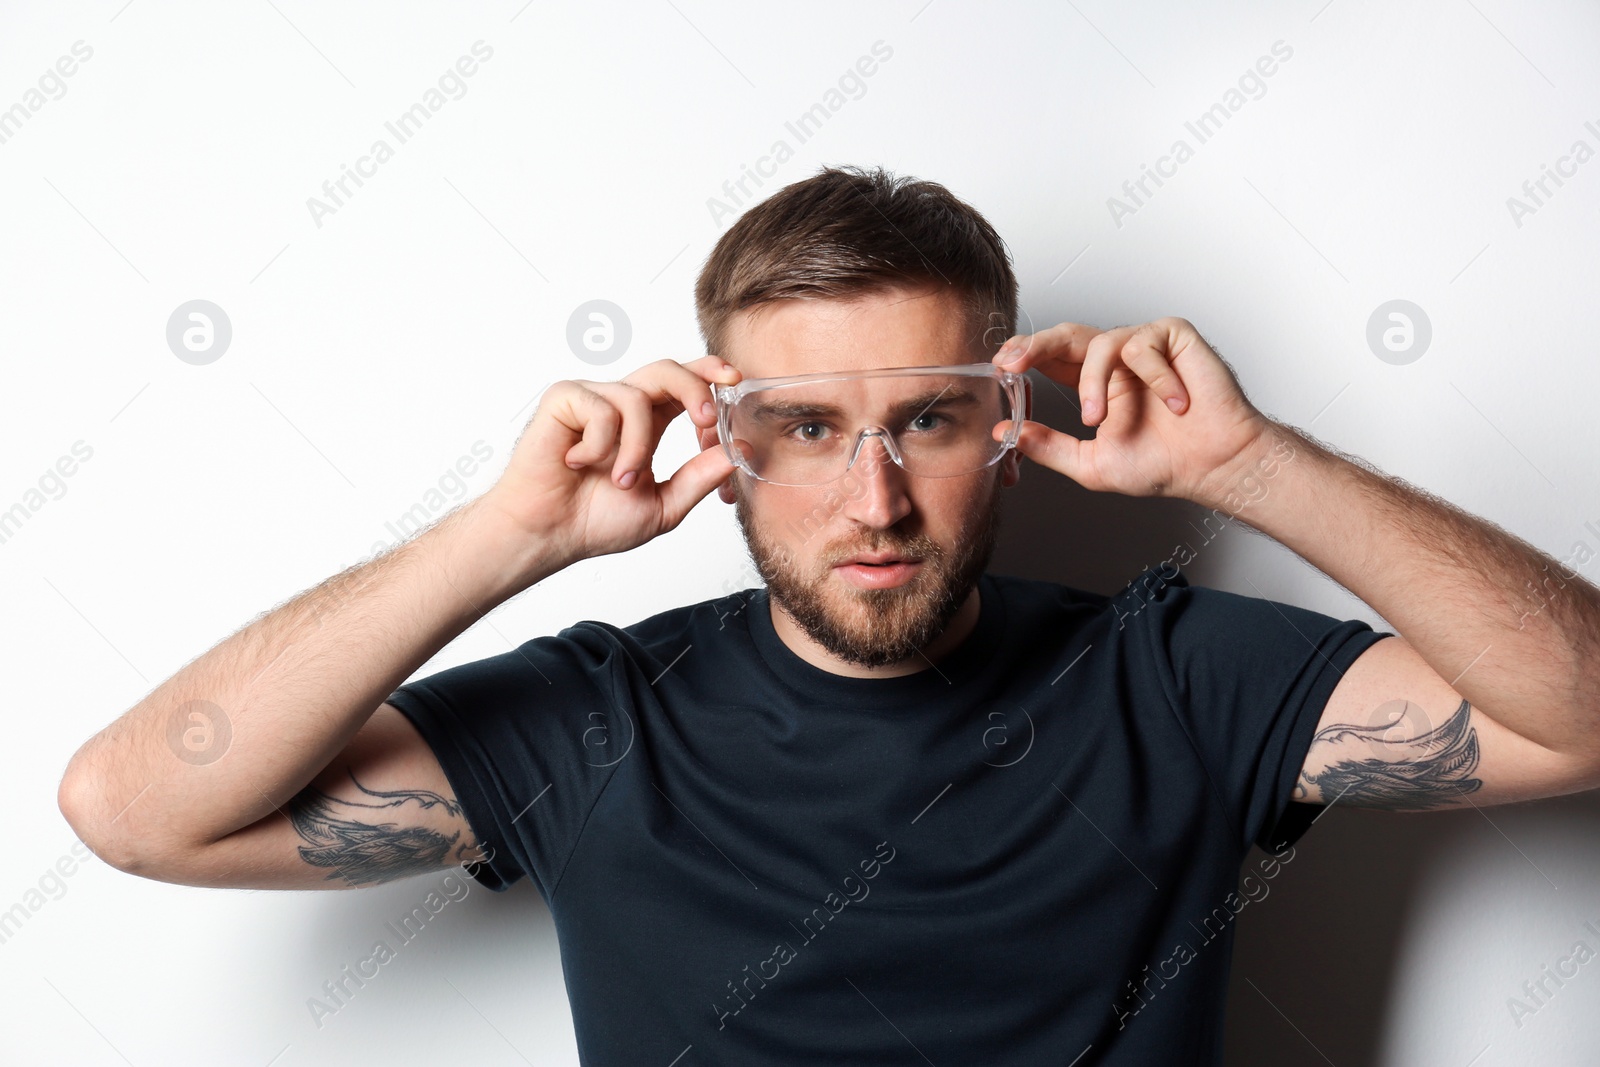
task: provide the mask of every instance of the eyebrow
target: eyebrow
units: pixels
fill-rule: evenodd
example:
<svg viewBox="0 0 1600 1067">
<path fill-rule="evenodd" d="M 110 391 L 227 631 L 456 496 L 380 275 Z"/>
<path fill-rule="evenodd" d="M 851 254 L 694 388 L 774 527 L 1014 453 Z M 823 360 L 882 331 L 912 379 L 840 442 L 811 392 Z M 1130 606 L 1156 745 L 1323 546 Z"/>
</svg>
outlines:
<svg viewBox="0 0 1600 1067">
<path fill-rule="evenodd" d="M 843 413 L 837 405 L 776 400 L 759 402 L 749 416 L 759 421 L 776 421 L 794 418 L 836 417 Z M 899 403 L 891 409 L 891 418 L 895 420 L 909 413 L 919 413 L 936 404 L 970 406 L 978 402 L 975 393 L 964 387 L 946 386 L 938 390 L 930 390 Z"/>
</svg>

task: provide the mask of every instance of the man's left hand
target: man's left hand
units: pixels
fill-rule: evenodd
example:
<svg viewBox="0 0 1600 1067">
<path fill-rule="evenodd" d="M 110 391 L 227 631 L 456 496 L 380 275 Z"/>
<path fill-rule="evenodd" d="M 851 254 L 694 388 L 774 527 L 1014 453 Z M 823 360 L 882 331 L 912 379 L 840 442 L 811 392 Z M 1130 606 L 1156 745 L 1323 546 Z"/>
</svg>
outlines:
<svg viewBox="0 0 1600 1067">
<path fill-rule="evenodd" d="M 1186 319 L 1168 316 L 1140 326 L 1123 326 L 1108 330 L 1068 322 L 1030 335 L 1018 335 L 1008 340 L 993 361 L 1018 373 L 1034 367 L 1054 381 L 1078 390 L 1083 425 L 1097 428 L 1094 438 L 1083 440 L 1026 419 L 1017 446 L 1026 457 L 1067 476 L 1092 491 L 1110 491 L 1132 496 L 1170 496 L 1204 503 L 1227 482 L 1230 472 L 1247 464 L 1269 443 L 1273 422 L 1247 400 L 1230 368 Z"/>
</svg>

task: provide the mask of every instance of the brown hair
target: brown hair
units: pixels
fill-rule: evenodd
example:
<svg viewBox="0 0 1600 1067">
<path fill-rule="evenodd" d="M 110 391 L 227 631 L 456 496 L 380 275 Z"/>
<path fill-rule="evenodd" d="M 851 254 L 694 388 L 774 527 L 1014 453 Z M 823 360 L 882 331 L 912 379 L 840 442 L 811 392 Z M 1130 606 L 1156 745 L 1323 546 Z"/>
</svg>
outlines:
<svg viewBox="0 0 1600 1067">
<path fill-rule="evenodd" d="M 990 353 L 1016 332 L 1018 287 L 1005 246 L 990 224 L 976 210 L 938 183 L 845 165 L 822 168 L 816 175 L 786 186 L 742 215 L 718 241 L 700 272 L 695 289 L 696 311 L 707 352 L 729 358 L 725 350 L 728 320 L 737 312 L 781 299 L 845 297 L 909 286 L 942 285 L 956 288 L 968 310 L 973 341 Z"/>
</svg>

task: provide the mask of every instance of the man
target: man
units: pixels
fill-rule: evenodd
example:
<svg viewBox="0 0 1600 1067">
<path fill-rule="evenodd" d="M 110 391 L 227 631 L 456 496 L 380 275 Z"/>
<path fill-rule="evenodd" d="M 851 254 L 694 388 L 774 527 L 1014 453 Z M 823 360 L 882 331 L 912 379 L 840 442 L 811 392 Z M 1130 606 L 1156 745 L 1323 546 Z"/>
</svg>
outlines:
<svg viewBox="0 0 1600 1067">
<path fill-rule="evenodd" d="M 61 809 L 95 851 L 130 873 L 201 886 L 355 887 L 462 863 L 495 891 L 529 876 L 554 915 L 581 1054 L 588 1063 L 1217 1064 L 1234 915 L 1285 864 L 1313 815 L 1338 802 L 1413 811 L 1551 796 L 1600 786 L 1600 594 L 1523 541 L 1322 447 L 1250 406 L 1227 367 L 1184 319 L 1102 331 L 1076 323 L 1016 337 L 1016 285 L 999 238 L 977 213 L 936 184 L 829 168 L 755 206 L 717 243 L 696 291 L 709 357 L 649 364 L 618 382 L 564 381 L 549 388 L 496 486 L 410 543 L 337 577 L 261 619 L 194 662 L 82 747 L 61 784 Z M 1095 491 L 1180 497 L 1248 519 L 1355 592 L 1395 626 L 1398 636 L 1289 605 L 1191 586 L 1174 567 L 1152 568 L 1114 597 L 988 572 L 1002 489 L 1019 483 L 1021 454 Z M 664 612 L 624 628 L 587 620 L 490 658 L 400 683 L 491 607 L 577 560 L 630 549 L 674 528 L 714 488 L 735 511 L 764 586 Z M 1078 391 L 1093 440 L 1079 441 L 1031 420 L 1019 373 L 1030 370 Z M 688 413 L 705 449 L 660 484 L 648 464 L 665 426 Z M 1253 843 L 1270 854 L 1239 878 Z"/>
</svg>

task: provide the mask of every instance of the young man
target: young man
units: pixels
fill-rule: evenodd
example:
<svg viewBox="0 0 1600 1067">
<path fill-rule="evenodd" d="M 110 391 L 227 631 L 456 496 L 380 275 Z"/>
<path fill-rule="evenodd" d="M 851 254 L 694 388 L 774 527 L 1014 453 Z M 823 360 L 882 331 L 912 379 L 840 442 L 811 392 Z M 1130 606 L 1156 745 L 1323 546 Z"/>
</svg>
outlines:
<svg viewBox="0 0 1600 1067">
<path fill-rule="evenodd" d="M 1223 362 L 1182 318 L 1102 331 L 1076 323 L 1017 338 L 1015 281 L 1000 241 L 981 216 L 936 184 L 830 168 L 753 207 L 716 245 L 695 292 L 709 357 L 647 365 L 618 382 L 563 381 L 549 388 L 496 486 L 410 543 L 328 581 L 220 643 L 83 746 L 61 784 L 62 811 L 95 851 L 129 873 L 201 886 L 357 887 L 462 863 L 491 890 L 529 877 L 554 915 L 580 1049 L 587 1063 L 1217 1064 L 1234 917 L 1280 869 L 1313 816 L 1335 802 L 1415 810 L 1551 796 L 1600 786 L 1600 593 L 1507 533 L 1323 448 L 1251 407 Z M 1094 490 L 1182 497 L 1249 520 L 1362 597 L 1403 635 L 1256 598 L 1189 586 L 1175 567 L 1152 568 L 1114 597 L 988 572 L 1003 488 L 1018 484 L 1021 454 Z M 735 511 L 764 586 L 660 613 L 625 628 L 587 620 L 490 658 L 400 683 L 493 606 L 577 560 L 630 549 L 672 529 L 713 488 Z M 1095 439 L 1081 442 L 1027 419 L 1026 369 L 1077 390 Z M 705 450 L 660 484 L 648 463 L 667 424 L 687 412 Z M 226 741 L 223 752 L 170 741 L 188 728 Z M 1271 853 L 1240 879 L 1252 843 Z"/>
</svg>

